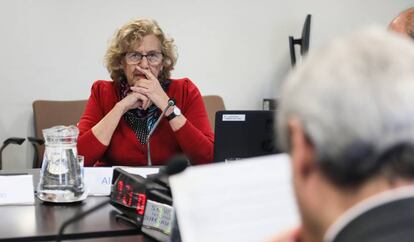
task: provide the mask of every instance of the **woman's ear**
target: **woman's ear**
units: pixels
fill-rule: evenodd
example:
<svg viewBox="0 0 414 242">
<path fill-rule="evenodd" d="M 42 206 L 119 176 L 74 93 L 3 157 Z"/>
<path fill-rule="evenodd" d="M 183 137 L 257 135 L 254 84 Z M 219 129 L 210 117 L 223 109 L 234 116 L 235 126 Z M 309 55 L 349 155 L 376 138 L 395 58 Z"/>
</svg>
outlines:
<svg viewBox="0 0 414 242">
<path fill-rule="evenodd" d="M 125 65 L 124 60 L 122 57 L 119 62 L 119 69 L 124 70 L 124 63 Z"/>
</svg>

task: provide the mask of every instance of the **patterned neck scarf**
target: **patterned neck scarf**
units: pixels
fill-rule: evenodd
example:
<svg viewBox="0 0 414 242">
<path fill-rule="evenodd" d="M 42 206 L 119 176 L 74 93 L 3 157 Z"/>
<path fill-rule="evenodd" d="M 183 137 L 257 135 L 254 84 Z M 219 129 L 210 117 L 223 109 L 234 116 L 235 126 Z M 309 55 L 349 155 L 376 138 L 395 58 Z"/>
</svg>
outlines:
<svg viewBox="0 0 414 242">
<path fill-rule="evenodd" d="M 152 129 L 158 118 L 161 112 L 156 105 L 152 104 L 147 110 L 138 109 L 138 108 L 127 111 L 123 116 L 125 120 L 132 129 L 137 137 L 141 144 L 146 144 L 146 140 L 150 130 Z M 130 91 L 131 93 L 130 87 L 126 80 L 122 80 L 120 84 L 120 95 L 121 99 L 127 96 Z M 164 91 L 167 92 L 169 86 L 171 82 L 171 80 L 160 81 L 160 83 Z"/>
</svg>

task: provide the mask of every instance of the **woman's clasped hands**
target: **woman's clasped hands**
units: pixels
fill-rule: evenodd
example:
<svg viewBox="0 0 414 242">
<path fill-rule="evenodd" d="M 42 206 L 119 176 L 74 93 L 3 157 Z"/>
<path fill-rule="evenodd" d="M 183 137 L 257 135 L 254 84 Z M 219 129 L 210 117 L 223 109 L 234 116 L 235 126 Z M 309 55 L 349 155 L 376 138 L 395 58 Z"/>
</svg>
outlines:
<svg viewBox="0 0 414 242">
<path fill-rule="evenodd" d="M 165 106 L 169 99 L 168 95 L 164 91 L 160 84 L 159 80 L 152 74 L 150 70 L 141 68 L 137 64 L 136 69 L 144 75 L 141 78 L 135 82 L 133 86 L 130 87 L 131 91 L 124 99 L 129 99 L 125 100 L 130 108 L 137 108 L 145 110 L 149 107 L 154 103 L 158 107 L 161 109 Z"/>
</svg>

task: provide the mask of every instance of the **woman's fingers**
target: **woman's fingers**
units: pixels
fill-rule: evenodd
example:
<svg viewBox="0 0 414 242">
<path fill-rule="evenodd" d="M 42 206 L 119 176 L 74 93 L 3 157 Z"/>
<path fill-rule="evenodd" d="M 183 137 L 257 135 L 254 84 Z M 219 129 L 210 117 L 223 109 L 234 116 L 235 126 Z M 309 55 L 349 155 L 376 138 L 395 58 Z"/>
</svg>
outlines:
<svg viewBox="0 0 414 242">
<path fill-rule="evenodd" d="M 137 86 L 133 86 L 129 88 L 134 92 L 143 94 L 147 95 L 148 93 L 148 89 L 143 87 Z"/>
<path fill-rule="evenodd" d="M 135 67 L 142 73 L 146 76 L 147 79 L 141 79 L 136 82 L 134 86 L 137 87 L 143 88 L 141 91 L 151 98 L 155 96 L 161 96 L 164 91 L 161 86 L 159 80 L 154 76 L 150 70 L 140 68 L 139 66 Z"/>
<path fill-rule="evenodd" d="M 147 96 L 143 95 L 142 96 L 142 100 L 141 98 L 142 104 L 141 109 L 146 110 L 148 108 L 151 101 L 150 100 Z"/>
<path fill-rule="evenodd" d="M 144 95 L 150 99 L 151 103 L 155 104 L 158 108 L 163 109 L 166 105 L 167 102 L 169 98 L 165 91 L 163 89 L 158 79 L 152 74 L 150 70 L 144 69 L 140 68 L 142 67 L 137 66 L 136 68 L 142 73 L 146 76 L 147 79 L 141 79 L 136 82 L 134 86 L 130 87 L 130 89 L 134 92 L 140 93 Z"/>
<path fill-rule="evenodd" d="M 142 103 L 143 104 L 139 107 L 142 109 L 146 110 L 152 103 L 151 99 L 147 96 L 147 89 L 139 87 L 131 87 L 132 93 L 136 93 L 133 95 L 137 95 L 137 99 L 141 101 Z"/>
<path fill-rule="evenodd" d="M 152 104 L 151 100 L 148 99 L 148 101 L 143 107 L 144 110 L 147 110 Z"/>
<path fill-rule="evenodd" d="M 146 96 L 140 93 L 133 92 L 137 97 L 138 108 L 141 109 L 146 110 L 149 106 L 151 102 L 149 98 Z"/>
<path fill-rule="evenodd" d="M 157 79 L 152 73 L 149 69 L 144 69 L 140 67 L 137 64 L 136 68 L 148 78 L 146 79 L 153 80 L 157 80 Z"/>
<path fill-rule="evenodd" d="M 140 93 L 136 92 L 132 92 L 128 94 L 122 101 L 124 103 L 126 111 L 127 110 L 137 108 L 146 110 L 152 103 L 150 99 L 146 96 Z"/>
<path fill-rule="evenodd" d="M 158 82 L 157 84 L 158 86 L 153 87 L 151 83 L 149 87 L 143 87 L 146 83 L 142 84 L 142 83 L 135 86 L 130 87 L 130 88 L 133 92 L 140 93 L 144 95 L 149 98 L 151 102 L 161 109 L 167 104 L 165 104 L 169 98 L 162 88 Z"/>
</svg>

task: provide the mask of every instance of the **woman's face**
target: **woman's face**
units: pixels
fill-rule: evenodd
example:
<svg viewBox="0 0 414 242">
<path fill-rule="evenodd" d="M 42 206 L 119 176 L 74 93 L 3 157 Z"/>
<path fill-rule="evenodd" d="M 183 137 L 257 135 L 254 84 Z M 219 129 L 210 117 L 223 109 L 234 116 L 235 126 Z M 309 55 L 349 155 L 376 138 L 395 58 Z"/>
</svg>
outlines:
<svg viewBox="0 0 414 242">
<path fill-rule="evenodd" d="M 147 79 L 147 77 L 137 69 L 138 65 L 140 68 L 149 70 L 154 76 L 158 78 L 163 66 L 161 47 L 161 43 L 155 35 L 148 35 L 143 38 L 141 43 L 134 46 L 132 51 L 128 52 L 122 60 L 122 66 L 129 85 L 132 86 L 140 79 Z"/>
</svg>

